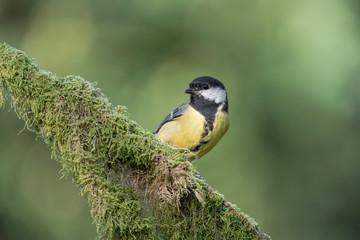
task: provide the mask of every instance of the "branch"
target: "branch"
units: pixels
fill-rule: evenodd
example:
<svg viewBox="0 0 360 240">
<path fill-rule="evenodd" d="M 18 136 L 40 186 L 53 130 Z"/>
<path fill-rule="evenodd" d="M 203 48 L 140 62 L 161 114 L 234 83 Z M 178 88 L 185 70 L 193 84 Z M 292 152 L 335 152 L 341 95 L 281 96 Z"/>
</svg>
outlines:
<svg viewBox="0 0 360 240">
<path fill-rule="evenodd" d="M 177 149 L 154 138 L 153 134 L 146 130 L 130 119 L 125 107 L 121 106 L 114 107 L 95 85 L 77 76 L 60 77 L 42 70 L 22 52 L 3 43 L 0 47 L 0 106 L 3 102 L 5 89 L 9 92 L 15 112 L 24 120 L 27 128 L 43 138 L 52 149 L 52 156 L 62 165 L 62 175 L 71 176 L 83 195 L 88 198 L 92 216 L 96 225 L 99 239 L 267 239 L 271 238 L 260 231 L 257 223 L 239 209 L 225 200 L 223 196 L 209 186 L 200 176 L 191 163 L 187 161 Z"/>
</svg>

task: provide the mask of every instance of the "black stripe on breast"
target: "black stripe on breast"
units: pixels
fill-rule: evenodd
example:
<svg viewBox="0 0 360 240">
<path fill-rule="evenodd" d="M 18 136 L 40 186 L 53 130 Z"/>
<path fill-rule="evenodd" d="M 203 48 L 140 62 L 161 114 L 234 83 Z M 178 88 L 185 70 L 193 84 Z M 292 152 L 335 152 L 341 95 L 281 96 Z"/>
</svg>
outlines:
<svg viewBox="0 0 360 240">
<path fill-rule="evenodd" d="M 203 98 L 195 96 L 192 96 L 190 103 L 190 107 L 191 106 L 196 110 L 202 114 L 205 118 L 206 122 L 205 131 L 208 127 L 210 130 L 210 132 L 213 128 L 213 126 L 216 114 L 218 109 L 220 105 L 213 102 L 208 101 Z"/>
<path fill-rule="evenodd" d="M 199 150 L 202 145 L 203 147 L 203 145 L 208 143 L 210 141 L 201 141 L 198 145 L 193 148 L 190 149 L 191 152 L 195 152 Z"/>
</svg>

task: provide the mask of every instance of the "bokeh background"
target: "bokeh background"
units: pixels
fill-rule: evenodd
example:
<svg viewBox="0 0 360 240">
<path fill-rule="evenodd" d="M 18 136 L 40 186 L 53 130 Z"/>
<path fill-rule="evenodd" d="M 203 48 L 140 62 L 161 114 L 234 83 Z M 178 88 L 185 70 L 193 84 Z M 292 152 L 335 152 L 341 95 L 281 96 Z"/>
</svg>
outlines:
<svg viewBox="0 0 360 240">
<path fill-rule="evenodd" d="M 30 57 L 35 58 L 40 67 L 61 76 L 75 74 L 97 83 L 113 104 L 127 106 L 132 118 L 147 129 L 154 130 L 165 115 L 189 97 L 183 93 L 191 79 L 203 75 L 213 76 L 223 81 L 229 91 L 231 128 L 215 149 L 194 164 L 211 185 L 247 213 L 258 221 L 263 230 L 277 240 L 300 239 L 358 239 L 360 198 L 360 2 L 348 0 L 289 1 L 285 0 L 230 0 L 226 1 L 204 0 L 165 1 L 115 0 L 104 1 L 86 0 L 0 0 L 0 40 L 26 52 Z M 96 233 L 85 199 L 69 179 L 60 179 L 60 165 L 50 157 L 50 151 L 44 143 L 26 130 L 23 123 L 10 108 L 9 102 L 0 112 L 0 240 L 35 239 L 95 239 Z"/>
</svg>

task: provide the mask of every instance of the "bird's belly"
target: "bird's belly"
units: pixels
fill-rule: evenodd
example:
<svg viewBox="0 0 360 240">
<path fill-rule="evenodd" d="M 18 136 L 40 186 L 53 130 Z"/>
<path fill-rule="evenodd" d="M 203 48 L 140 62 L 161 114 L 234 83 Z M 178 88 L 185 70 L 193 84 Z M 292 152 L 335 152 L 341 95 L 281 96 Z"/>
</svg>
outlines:
<svg viewBox="0 0 360 240">
<path fill-rule="evenodd" d="M 229 127 L 229 123 L 228 116 L 226 112 L 220 112 L 216 117 L 214 122 L 213 129 L 213 130 L 208 133 L 208 135 L 203 138 L 202 141 L 204 144 L 200 146 L 198 150 L 195 154 L 195 159 L 199 158 L 210 151 L 219 141 L 227 131 Z"/>
<path fill-rule="evenodd" d="M 176 120 L 165 123 L 161 128 L 158 133 L 158 138 L 172 145 L 177 146 L 181 148 L 186 148 L 190 149 L 194 147 L 199 143 L 201 138 L 204 131 L 204 126 L 205 120 L 204 116 L 196 111 L 190 106 L 187 111 L 180 117 Z"/>
</svg>

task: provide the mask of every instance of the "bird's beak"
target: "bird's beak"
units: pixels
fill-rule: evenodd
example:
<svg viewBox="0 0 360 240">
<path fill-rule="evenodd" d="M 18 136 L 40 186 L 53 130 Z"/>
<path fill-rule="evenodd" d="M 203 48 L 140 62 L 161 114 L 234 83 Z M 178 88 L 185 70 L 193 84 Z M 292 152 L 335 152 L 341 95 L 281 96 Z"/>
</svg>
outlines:
<svg viewBox="0 0 360 240">
<path fill-rule="evenodd" d="M 190 94 L 195 94 L 195 93 L 194 89 L 190 88 L 189 88 L 185 90 L 185 93 Z"/>
</svg>

